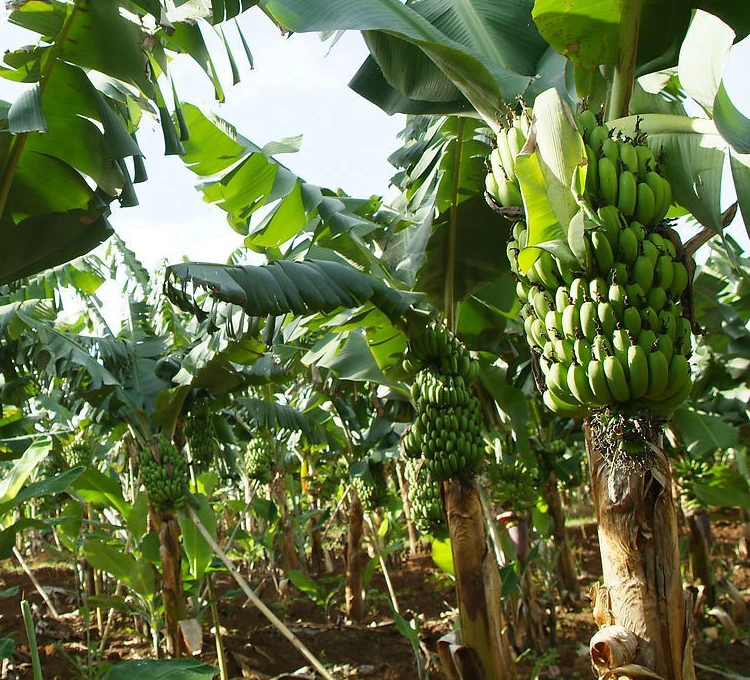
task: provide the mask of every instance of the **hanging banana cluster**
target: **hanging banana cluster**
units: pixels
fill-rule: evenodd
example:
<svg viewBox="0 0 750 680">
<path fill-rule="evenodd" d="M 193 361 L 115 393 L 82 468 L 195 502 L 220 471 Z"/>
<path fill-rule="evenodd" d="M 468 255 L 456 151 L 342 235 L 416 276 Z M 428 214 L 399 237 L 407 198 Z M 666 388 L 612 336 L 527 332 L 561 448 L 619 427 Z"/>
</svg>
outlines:
<svg viewBox="0 0 750 680">
<path fill-rule="evenodd" d="M 496 144 L 490 155 L 490 165 L 491 171 L 486 175 L 485 186 L 488 193 L 499 205 L 507 207 L 523 205 L 519 183 L 515 171 L 515 160 L 526 142 L 529 132 L 530 121 L 526 115 L 514 117 L 507 126 L 500 129 L 497 135 Z"/>
<path fill-rule="evenodd" d="M 162 433 L 152 438 L 149 444 L 141 452 L 139 461 L 140 465 L 140 478 L 145 487 L 151 502 L 161 510 L 171 508 L 178 509 L 185 506 L 186 498 L 185 491 L 189 476 L 189 470 L 187 460 L 183 452 L 177 448 L 171 440 Z"/>
<path fill-rule="evenodd" d="M 410 343 L 404 363 L 405 370 L 417 373 L 411 391 L 416 405 L 417 417 L 402 439 L 404 453 L 411 458 L 424 457 L 427 470 L 436 482 L 473 476 L 480 468 L 484 459 L 486 446 L 482 431 L 481 406 L 470 386 L 479 376 L 479 364 L 471 358 L 467 349 L 449 330 L 439 324 L 428 327 Z"/>
<path fill-rule="evenodd" d="M 92 452 L 90 446 L 80 439 L 76 439 L 62 447 L 62 457 L 69 468 L 80 467 L 78 466 L 89 467 L 92 461 Z"/>
<path fill-rule="evenodd" d="M 275 468 L 275 451 L 272 443 L 265 437 L 254 437 L 248 444 L 243 459 L 244 470 L 249 479 L 256 480 L 262 484 L 269 484 L 273 479 Z"/>
<path fill-rule="evenodd" d="M 405 468 L 405 475 L 408 486 L 408 492 L 412 516 L 412 522 L 421 535 L 428 535 L 439 538 L 447 535 L 447 527 L 442 508 L 438 484 L 433 480 L 423 461 L 412 459 L 407 461 Z"/>
<path fill-rule="evenodd" d="M 385 467 L 383 463 L 378 461 L 368 460 L 369 477 L 358 475 L 352 477 L 352 485 L 360 499 L 363 509 L 369 513 L 383 506 L 387 501 L 389 495 Z"/>
<path fill-rule="evenodd" d="M 669 416 L 690 393 L 692 385 L 688 360 L 692 349 L 692 326 L 681 301 L 690 281 L 686 262 L 678 254 L 681 244 L 673 231 L 661 224 L 672 201 L 670 183 L 660 175 L 658 162 L 642 139 L 613 138 L 606 127 L 598 124 L 592 112 L 585 111 L 578 120 L 587 151 L 586 199 L 596 217 L 593 228 L 585 230 L 577 268 L 563 264 L 545 249 L 525 275 L 519 271 L 518 254 L 527 245 L 528 233 L 524 222 L 515 223 L 508 249 L 511 267 L 518 277 L 517 292 L 523 307 L 524 328 L 529 345 L 538 356 L 544 379 L 543 402 L 556 413 L 574 415 L 596 408 L 615 405 Z"/>
<path fill-rule="evenodd" d="M 197 471 L 209 470 L 217 455 L 217 446 L 214 438 L 215 431 L 210 411 L 206 403 L 202 403 L 192 410 L 184 422 L 184 427 L 183 431 L 186 438 L 188 440 L 192 464 Z"/>
</svg>

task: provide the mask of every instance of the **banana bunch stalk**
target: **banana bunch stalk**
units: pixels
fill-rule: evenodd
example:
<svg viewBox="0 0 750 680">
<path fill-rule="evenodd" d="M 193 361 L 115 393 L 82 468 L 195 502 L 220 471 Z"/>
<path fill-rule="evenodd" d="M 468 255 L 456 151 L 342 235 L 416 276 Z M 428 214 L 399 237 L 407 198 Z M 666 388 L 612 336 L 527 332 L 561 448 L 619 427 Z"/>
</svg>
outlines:
<svg viewBox="0 0 750 680">
<path fill-rule="evenodd" d="M 172 508 L 177 509 L 184 507 L 186 500 L 185 490 L 189 479 L 189 470 L 187 460 L 182 451 L 178 449 L 168 437 L 162 433 L 152 438 L 148 446 L 141 451 L 139 460 L 140 466 L 140 478 L 146 489 L 150 500 L 158 509 L 163 510 Z"/>
<path fill-rule="evenodd" d="M 407 456 L 415 458 L 424 457 L 427 471 L 436 482 L 471 477 L 480 469 L 485 456 L 486 446 L 483 435 L 480 403 L 470 387 L 479 375 L 479 364 L 471 358 L 467 349 L 444 326 L 432 325 L 411 341 L 404 363 L 405 370 L 417 373 L 411 391 L 417 410 L 417 417 L 402 439 L 403 449 Z"/>
<path fill-rule="evenodd" d="M 581 416 L 589 410 L 615 406 L 626 411 L 648 410 L 658 416 L 669 417 L 692 391 L 689 361 L 692 350 L 692 324 L 682 300 L 689 294 L 689 270 L 678 235 L 663 221 L 673 199 L 669 182 L 659 174 L 659 164 L 643 139 L 615 138 L 586 110 L 579 119 L 588 158 L 585 198 L 595 219 L 592 227 L 585 230 L 577 267 L 565 266 L 545 249 L 528 272 L 519 272 L 517 257 L 528 241 L 525 223 L 516 223 L 508 251 L 512 268 L 518 275 L 517 293 L 523 305 L 522 316 L 528 344 L 538 357 L 544 384 L 543 401 L 555 413 Z"/>
</svg>

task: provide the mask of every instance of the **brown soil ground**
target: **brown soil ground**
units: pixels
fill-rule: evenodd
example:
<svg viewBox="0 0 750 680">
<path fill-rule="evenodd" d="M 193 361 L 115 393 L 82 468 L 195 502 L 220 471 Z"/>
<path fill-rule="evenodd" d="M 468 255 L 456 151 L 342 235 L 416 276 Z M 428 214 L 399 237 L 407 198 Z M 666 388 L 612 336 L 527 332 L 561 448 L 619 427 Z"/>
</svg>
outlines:
<svg viewBox="0 0 750 680">
<path fill-rule="evenodd" d="M 34 570 L 37 579 L 50 592 L 63 617 L 53 620 L 27 576 L 9 562 L 0 573 L 0 590 L 18 587 L 18 594 L 0 596 L 0 636 L 10 636 L 16 641 L 16 652 L 2 670 L 2 678 L 31 678 L 30 656 L 20 611 L 20 599 L 29 599 L 38 617 L 37 634 L 45 680 L 98 677 L 96 671 L 124 659 L 151 657 L 150 643 L 139 630 L 136 619 L 119 617 L 105 649 L 91 669 L 86 668 L 87 626 L 76 612 L 78 589 L 71 569 L 37 561 Z M 293 589 L 280 599 L 272 584 L 265 590 L 264 599 L 313 653 L 332 669 L 337 678 L 368 677 L 377 680 L 415 680 L 417 676 L 410 644 L 397 630 L 390 613 L 385 582 L 378 571 L 370 584 L 370 615 L 362 624 L 348 625 L 341 615 L 343 587 L 327 610 Z M 305 659 L 251 606 L 245 604 L 245 598 L 227 574 L 219 574 L 216 583 L 220 597 L 219 608 L 231 678 L 282 678 L 306 665 Z M 582 596 L 557 607 L 556 647 L 545 655 L 528 653 L 519 662 L 519 678 L 593 678 L 587 656 L 588 641 L 595 630 L 586 593 L 600 571 L 595 525 L 585 523 L 570 530 L 581 569 Z M 408 559 L 389 570 L 404 617 L 418 616 L 421 623 L 421 641 L 429 656 L 431 680 L 445 680 L 435 654 L 437 638 L 451 630 L 455 597 L 450 581 L 436 568 L 428 554 Z M 711 616 L 697 621 L 694 654 L 698 666 L 697 679 L 706 680 L 750 677 L 750 615 L 731 634 Z M 737 520 L 719 519 L 714 522 L 714 558 L 750 606 L 750 562 L 741 562 L 736 553 L 742 530 Z M 207 631 L 201 660 L 216 664 L 214 641 Z M 99 643 L 94 620 L 89 631 L 94 647 Z M 204 612 L 204 630 L 210 630 L 209 613 Z M 329 587 L 340 584 L 334 576 Z"/>
</svg>

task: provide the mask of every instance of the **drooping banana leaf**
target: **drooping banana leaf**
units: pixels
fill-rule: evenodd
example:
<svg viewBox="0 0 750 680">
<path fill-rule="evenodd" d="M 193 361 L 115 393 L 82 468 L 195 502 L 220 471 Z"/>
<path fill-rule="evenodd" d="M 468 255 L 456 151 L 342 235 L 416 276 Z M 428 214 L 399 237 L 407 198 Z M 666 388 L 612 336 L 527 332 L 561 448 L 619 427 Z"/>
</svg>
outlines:
<svg viewBox="0 0 750 680">
<path fill-rule="evenodd" d="M 261 266 L 225 266 L 213 264 L 182 263 L 169 266 L 165 274 L 165 292 L 177 306 L 202 318 L 208 317 L 219 301 L 240 307 L 249 317 L 292 314 L 300 315 L 333 311 L 339 308 L 357 308 L 369 302 L 379 308 L 392 320 L 398 320 L 416 297 L 389 287 L 383 282 L 353 268 L 336 262 L 307 260 L 299 262 L 280 260 Z"/>
<path fill-rule="evenodd" d="M 525 91 L 537 71 L 537 65 L 547 47 L 530 18 L 532 2 L 487 2 L 480 0 L 427 0 L 417 3 L 403 3 L 398 0 L 386 0 L 376 3 L 360 0 L 309 2 L 305 0 L 262 0 L 260 7 L 281 25 L 295 32 L 346 30 L 377 31 L 414 45 L 452 81 L 461 93 L 488 122 L 493 122 L 497 110 Z M 432 67 L 426 67 L 423 57 L 412 51 L 413 61 L 406 62 L 399 59 L 405 52 L 397 49 L 382 54 L 378 65 L 391 87 L 408 86 L 408 90 L 417 91 L 432 83 L 433 93 L 439 80 Z M 448 85 L 443 82 L 439 89 L 449 90 Z"/>
</svg>

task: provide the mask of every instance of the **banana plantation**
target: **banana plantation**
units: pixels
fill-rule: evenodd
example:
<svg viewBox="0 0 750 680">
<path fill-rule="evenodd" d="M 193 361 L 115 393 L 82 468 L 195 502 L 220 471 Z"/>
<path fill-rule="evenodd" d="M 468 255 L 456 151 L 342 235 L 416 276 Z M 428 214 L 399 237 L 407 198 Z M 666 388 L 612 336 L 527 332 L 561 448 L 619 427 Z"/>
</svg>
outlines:
<svg viewBox="0 0 750 680">
<path fill-rule="evenodd" d="M 631 679 L 684 680 L 750 677 L 750 256 L 744 251 L 750 220 L 750 123 L 722 79 L 734 46 L 750 32 L 750 4 L 724 0 L 13 0 L 5 10 L 18 42 L 4 46 L 0 76 L 21 94 L 0 104 L 0 669 L 1 678 L 256 678 L 419 680 Z M 405 114 L 405 128 L 386 156 L 394 173 L 379 195 L 360 197 L 305 181 L 276 158 L 286 143 L 253 144 L 252 116 L 231 121 L 184 97 L 175 58 L 195 61 L 220 102 L 233 96 L 220 65 L 228 63 L 234 85 L 254 66 L 248 22 L 272 23 L 289 42 L 299 33 L 320 33 L 333 44 L 344 30 L 361 34 L 369 54 L 346 87 L 388 114 Z M 194 175 L 194 188 L 244 241 L 220 263 L 181 261 L 150 272 L 117 230 L 119 211 L 137 212 L 139 184 L 152 182 L 140 139 L 155 122 L 167 156 Z M 126 313 L 116 323 L 101 294 L 104 286 L 116 286 Z"/>
</svg>

